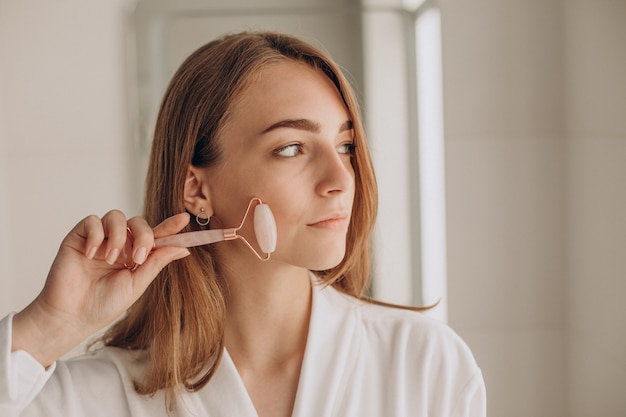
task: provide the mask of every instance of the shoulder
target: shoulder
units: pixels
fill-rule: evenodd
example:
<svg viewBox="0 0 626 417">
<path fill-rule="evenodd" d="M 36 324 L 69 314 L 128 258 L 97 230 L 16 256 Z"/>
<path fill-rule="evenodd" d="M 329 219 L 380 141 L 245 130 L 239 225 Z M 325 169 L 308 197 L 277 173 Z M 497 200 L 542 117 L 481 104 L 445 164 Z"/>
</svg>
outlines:
<svg viewBox="0 0 626 417">
<path fill-rule="evenodd" d="M 333 299 L 333 305 L 339 310 L 354 317 L 357 327 L 357 331 L 370 347 L 385 353 L 404 356 L 408 358 L 414 358 L 420 362 L 428 361 L 452 367 L 459 366 L 466 367 L 469 371 L 478 369 L 472 353 L 463 339 L 447 324 L 420 312 L 376 304 L 372 302 L 355 298 L 329 287 L 323 291 L 328 291 L 327 296 Z"/>
<path fill-rule="evenodd" d="M 112 347 L 101 347 L 91 352 L 71 358 L 65 361 L 64 365 L 72 375 L 73 379 L 79 378 L 83 378 L 87 380 L 107 380 L 111 382 L 118 380 L 122 382 L 122 385 L 132 384 L 132 381 L 141 375 L 145 366 L 146 358 L 146 353 L 143 351 L 136 351 L 123 349 Z"/>
<path fill-rule="evenodd" d="M 353 381 L 369 381 L 363 389 L 367 398 L 377 398 L 378 403 L 388 404 L 391 409 L 402 409 L 406 411 L 395 415 L 452 415 L 457 416 L 484 415 L 484 383 L 481 372 L 469 347 L 449 325 L 419 312 L 386 306 L 348 296 L 328 286 L 322 293 L 322 297 L 327 298 L 326 305 L 337 319 L 354 323 L 351 335 L 336 338 L 349 340 L 351 358 L 355 364 L 353 374 Z M 376 392 L 394 392 L 392 398 L 378 398 Z M 477 410 L 468 414 L 468 410 Z"/>
</svg>

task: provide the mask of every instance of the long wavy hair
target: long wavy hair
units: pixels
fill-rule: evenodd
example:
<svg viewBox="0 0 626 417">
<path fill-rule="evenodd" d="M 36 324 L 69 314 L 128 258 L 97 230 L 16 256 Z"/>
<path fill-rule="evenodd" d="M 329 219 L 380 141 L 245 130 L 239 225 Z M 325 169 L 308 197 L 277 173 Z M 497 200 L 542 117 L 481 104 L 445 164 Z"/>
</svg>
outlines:
<svg viewBox="0 0 626 417">
<path fill-rule="evenodd" d="M 355 173 L 355 194 L 345 256 L 341 263 L 332 269 L 316 272 L 322 282 L 352 296 L 363 298 L 369 285 L 371 261 L 370 238 L 377 212 L 377 188 L 371 159 L 355 94 L 337 64 L 323 51 L 295 37 L 273 32 L 246 32 L 225 36 L 202 46 L 186 59 L 174 75 L 164 95 L 157 118 L 146 183 L 144 216 L 153 226 L 174 214 L 185 211 L 183 199 L 185 179 L 189 164 L 199 167 L 209 166 L 220 159 L 220 134 L 238 99 L 255 80 L 262 69 L 269 64 L 291 60 L 304 63 L 318 70 L 331 80 L 341 95 L 353 124 L 355 152 L 352 162 Z M 103 337 L 104 345 L 146 350 L 149 358 L 143 378 L 135 383 L 136 392 L 151 395 L 165 388 L 168 408 L 172 408 L 181 389 L 197 390 L 208 382 L 219 365 L 224 347 L 224 328 L 226 301 L 226 288 L 217 271 L 215 260 L 209 245 L 191 249 L 192 255 L 167 266 L 121 320 L 111 327 Z M 192 222 L 186 230 L 195 230 L 199 227 Z"/>
</svg>

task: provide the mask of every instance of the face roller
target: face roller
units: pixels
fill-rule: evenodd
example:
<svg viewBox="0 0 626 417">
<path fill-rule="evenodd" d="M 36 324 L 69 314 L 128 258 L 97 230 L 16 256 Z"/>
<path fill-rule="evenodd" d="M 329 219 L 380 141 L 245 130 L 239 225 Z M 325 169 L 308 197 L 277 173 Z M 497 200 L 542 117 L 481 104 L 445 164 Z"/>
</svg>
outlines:
<svg viewBox="0 0 626 417">
<path fill-rule="evenodd" d="M 259 259 L 264 261 L 270 259 L 270 254 L 275 250 L 277 238 L 277 234 L 275 220 L 271 210 L 268 205 L 263 203 L 260 198 L 254 197 L 249 203 L 240 225 L 234 228 L 205 230 L 183 233 L 156 239 L 155 244 L 155 248 L 166 246 L 191 247 L 215 243 L 217 242 L 237 239 L 241 239 L 252 251 Z M 253 220 L 255 236 L 261 251 L 265 253 L 265 257 L 261 256 L 249 242 L 246 238 L 238 233 L 244 224 L 252 206 L 255 202 L 259 203 L 255 206 Z"/>
<path fill-rule="evenodd" d="M 277 233 L 275 221 L 273 214 L 268 205 L 263 203 L 260 198 L 254 197 L 250 201 L 242 220 L 239 226 L 234 228 L 205 230 L 182 233 L 162 238 L 155 239 L 155 248 L 167 246 L 186 247 L 191 247 L 205 245 L 223 241 L 239 239 L 243 241 L 254 254 L 262 261 L 266 261 L 270 258 L 270 254 L 275 251 L 277 238 Z M 238 233 L 244 224 L 252 206 L 256 202 L 257 204 L 254 209 L 253 225 L 256 239 L 261 251 L 265 253 L 264 257 L 260 255 L 254 247 L 250 244 L 246 238 Z M 122 253 L 123 257 L 128 261 L 123 263 L 124 267 L 128 269 L 134 270 L 138 265 L 129 260 L 130 247 L 125 247 Z M 128 240 L 127 246 L 132 241 Z"/>
</svg>

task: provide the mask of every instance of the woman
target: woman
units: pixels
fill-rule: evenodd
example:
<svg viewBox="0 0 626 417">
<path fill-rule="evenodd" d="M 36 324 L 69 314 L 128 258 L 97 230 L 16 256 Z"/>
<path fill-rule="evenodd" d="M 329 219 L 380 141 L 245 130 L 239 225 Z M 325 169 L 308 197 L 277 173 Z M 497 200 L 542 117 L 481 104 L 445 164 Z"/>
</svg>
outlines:
<svg viewBox="0 0 626 417">
<path fill-rule="evenodd" d="M 166 91 L 157 121 L 146 188 L 145 217 L 127 220 L 120 211 L 85 218 L 65 237 L 41 294 L 26 309 L 1 321 L 0 332 L 3 338 L 0 392 L 1 415 L 126 416 L 206 415 L 219 416 L 485 416 L 484 384 L 481 373 L 465 344 L 448 328 L 413 311 L 379 305 L 363 296 L 368 284 L 370 260 L 369 240 L 376 214 L 376 184 L 355 96 L 337 66 L 324 53 L 293 37 L 265 32 L 230 35 L 212 42 L 193 53 L 180 67 Z M 268 261 L 262 262 L 237 240 L 188 249 L 171 247 L 153 248 L 155 239 L 184 231 L 237 226 L 254 196 L 270 206 L 277 222 L 278 244 Z M 101 339 L 105 346 L 94 353 L 65 362 L 56 359 L 125 312 Z M 241 234 L 253 235 L 247 223 Z M 137 264 L 129 270 L 129 257 Z"/>
</svg>

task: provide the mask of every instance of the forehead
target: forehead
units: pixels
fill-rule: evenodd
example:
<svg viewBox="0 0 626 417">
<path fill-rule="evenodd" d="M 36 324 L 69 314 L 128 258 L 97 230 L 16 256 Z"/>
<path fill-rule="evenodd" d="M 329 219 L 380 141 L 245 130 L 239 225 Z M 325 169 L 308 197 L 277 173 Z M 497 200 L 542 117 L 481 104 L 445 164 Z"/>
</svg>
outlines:
<svg viewBox="0 0 626 417">
<path fill-rule="evenodd" d="M 230 113 L 234 118 L 243 117 L 247 119 L 264 116 L 285 117 L 292 117 L 299 113 L 299 117 L 320 107 L 325 107 L 337 112 L 342 113 L 340 117 L 347 117 L 348 111 L 336 86 L 322 71 L 302 62 L 288 59 L 266 65 L 253 75 L 233 102 Z"/>
</svg>

